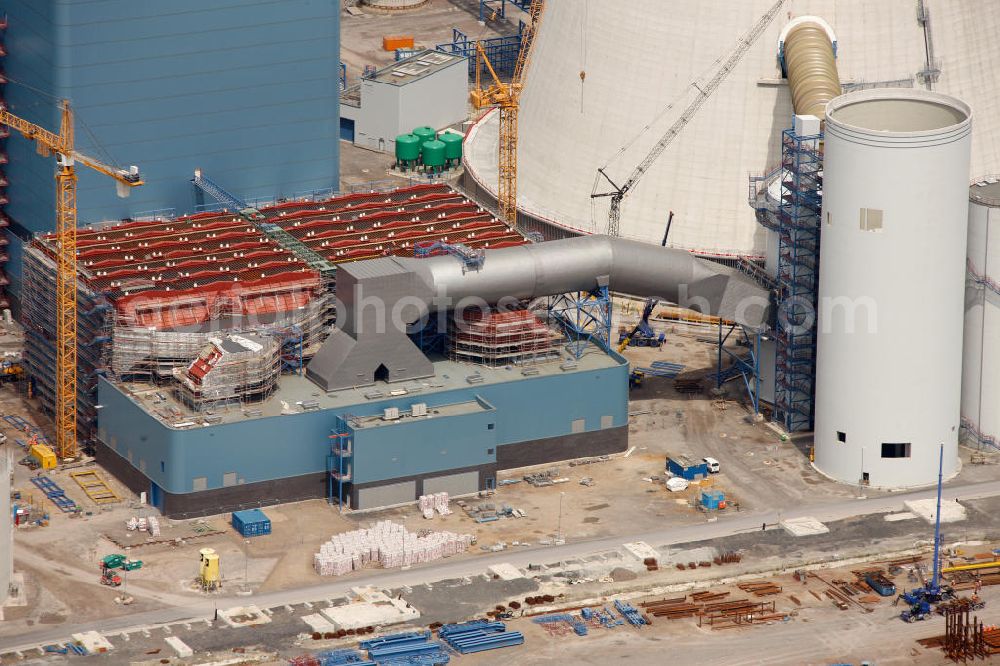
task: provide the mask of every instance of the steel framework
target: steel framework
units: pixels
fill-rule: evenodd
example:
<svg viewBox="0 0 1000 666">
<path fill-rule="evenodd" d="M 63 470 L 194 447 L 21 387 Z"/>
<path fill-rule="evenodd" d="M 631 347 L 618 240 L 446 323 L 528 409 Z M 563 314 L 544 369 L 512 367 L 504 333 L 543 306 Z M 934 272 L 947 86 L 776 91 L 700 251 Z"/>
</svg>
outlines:
<svg viewBox="0 0 1000 666">
<path fill-rule="evenodd" d="M 576 292 L 550 297 L 547 307 L 549 320 L 558 325 L 567 339 L 567 349 L 579 360 L 590 343 L 595 343 L 610 352 L 611 328 L 611 302 L 607 285 L 603 284 L 588 292 Z"/>
<path fill-rule="evenodd" d="M 778 307 L 775 380 L 775 416 L 789 432 L 812 430 L 814 418 L 816 329 L 822 197 L 822 134 L 799 136 L 791 128 L 782 133 L 781 199 L 777 212 L 777 229 L 779 241 L 778 268 Z"/>
<path fill-rule="evenodd" d="M 350 493 L 353 447 L 353 435 L 346 416 L 337 416 L 335 428 L 329 437 L 332 443 L 327 461 L 328 481 L 328 502 L 332 505 L 335 501 L 339 510 L 343 512 L 348 502 Z"/>
<path fill-rule="evenodd" d="M 760 414 L 760 351 L 761 341 L 766 338 L 758 331 L 753 331 L 733 323 L 727 332 L 723 333 L 724 325 L 720 318 L 718 326 L 718 350 L 717 371 L 715 375 L 716 387 L 721 389 L 722 385 L 738 376 L 742 378 L 755 415 Z M 742 341 L 749 350 L 749 355 L 738 355 L 724 346 L 726 342 L 738 326 Z M 723 356 L 730 358 L 732 362 L 729 367 L 723 369 Z"/>
</svg>

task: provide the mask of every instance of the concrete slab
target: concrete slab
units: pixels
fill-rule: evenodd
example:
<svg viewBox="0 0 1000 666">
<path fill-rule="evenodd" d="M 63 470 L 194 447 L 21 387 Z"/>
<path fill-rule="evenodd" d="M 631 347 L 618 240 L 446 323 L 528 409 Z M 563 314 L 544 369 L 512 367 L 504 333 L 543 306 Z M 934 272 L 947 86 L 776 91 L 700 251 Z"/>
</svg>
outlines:
<svg viewBox="0 0 1000 666">
<path fill-rule="evenodd" d="M 420 612 L 402 599 L 390 599 L 386 597 L 385 601 L 374 602 L 362 601 L 357 601 L 340 606 L 324 609 L 319 612 L 333 625 L 334 630 L 367 627 L 385 626 L 414 621 L 420 618 Z"/>
<path fill-rule="evenodd" d="M 336 631 L 336 627 L 321 614 L 310 614 L 303 616 L 301 618 L 310 628 L 312 632 L 318 632 L 323 633 Z"/>
<path fill-rule="evenodd" d="M 630 542 L 623 544 L 624 549 L 630 554 L 640 560 L 643 560 L 647 558 L 658 558 L 659 554 L 654 548 L 647 543 L 642 541 L 638 541 L 636 542 Z"/>
<path fill-rule="evenodd" d="M 904 503 L 906 509 L 931 524 L 935 523 L 936 503 L 936 499 L 926 499 L 908 501 Z M 941 523 L 947 523 L 963 521 L 967 518 L 965 507 L 956 501 L 941 502 Z"/>
<path fill-rule="evenodd" d="M 830 531 L 828 527 L 814 517 L 805 517 L 782 520 L 780 523 L 781 527 L 789 534 L 796 537 L 811 536 L 828 533 Z"/>
<path fill-rule="evenodd" d="M 905 520 L 913 519 L 917 518 L 917 515 L 911 512 L 897 512 L 899 513 L 886 514 L 883 519 L 888 522 L 895 522 Z"/>
<path fill-rule="evenodd" d="M 108 652 L 113 649 L 113 645 L 102 635 L 95 631 L 72 634 L 71 639 L 92 654 Z"/>
<path fill-rule="evenodd" d="M 501 563 L 499 564 L 490 566 L 488 570 L 494 576 L 506 581 L 513 580 L 524 577 L 520 570 L 508 563 Z"/>
<path fill-rule="evenodd" d="M 218 615 L 226 624 L 232 627 L 244 627 L 255 626 L 270 623 L 272 619 L 264 614 L 260 609 L 253 605 L 247 606 L 236 607 L 223 610 L 219 610 Z"/>
<path fill-rule="evenodd" d="M 165 638 L 165 642 L 177 653 L 178 657 L 183 658 L 192 657 L 194 653 L 192 649 L 178 637 L 174 636 Z"/>
</svg>

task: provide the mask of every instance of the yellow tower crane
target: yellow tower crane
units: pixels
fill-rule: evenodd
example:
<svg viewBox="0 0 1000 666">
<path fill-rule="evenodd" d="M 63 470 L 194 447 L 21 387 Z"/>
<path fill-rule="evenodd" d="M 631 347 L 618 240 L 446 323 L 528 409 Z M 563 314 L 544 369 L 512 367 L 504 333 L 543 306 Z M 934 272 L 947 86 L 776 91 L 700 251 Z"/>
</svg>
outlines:
<svg viewBox="0 0 1000 666">
<path fill-rule="evenodd" d="M 58 457 L 65 459 L 77 457 L 77 280 L 76 263 L 77 209 L 76 205 L 77 183 L 75 164 L 79 163 L 116 180 L 118 196 L 127 197 L 130 189 L 143 184 L 137 168 L 122 169 L 109 166 L 75 151 L 73 114 L 68 100 L 63 100 L 62 105 L 60 132 L 56 134 L 0 108 L 0 123 L 18 131 L 26 138 L 36 143 L 37 152 L 44 157 L 54 153 L 57 161 L 56 226 L 56 305 L 57 309 L 55 430 Z"/>
<path fill-rule="evenodd" d="M 513 76 L 509 83 L 503 83 L 490 62 L 480 42 L 476 44 L 477 61 L 476 72 L 476 84 L 471 96 L 474 107 L 480 109 L 490 106 L 499 107 L 498 187 L 498 205 L 500 218 L 512 228 L 516 226 L 517 205 L 517 148 L 519 100 L 543 6 L 543 0 L 532 0 L 528 11 L 530 19 L 523 31 L 521 45 Z M 480 73 L 484 64 L 493 82 L 485 89 L 480 83 Z"/>
</svg>

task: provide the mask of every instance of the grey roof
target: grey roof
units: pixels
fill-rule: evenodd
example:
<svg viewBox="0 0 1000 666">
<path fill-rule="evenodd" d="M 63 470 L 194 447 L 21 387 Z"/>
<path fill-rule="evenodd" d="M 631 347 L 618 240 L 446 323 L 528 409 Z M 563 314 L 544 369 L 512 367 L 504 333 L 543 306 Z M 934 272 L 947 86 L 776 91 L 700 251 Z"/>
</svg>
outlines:
<svg viewBox="0 0 1000 666">
<path fill-rule="evenodd" d="M 458 62 L 465 62 L 465 58 L 460 56 L 429 49 L 426 49 L 404 60 L 399 61 L 377 71 L 371 79 L 378 82 L 401 86 L 422 79 Z"/>
<path fill-rule="evenodd" d="M 320 409 L 342 409 L 390 397 L 390 392 L 402 391 L 415 402 L 426 402 L 429 394 L 468 388 L 473 395 L 485 385 L 514 381 L 530 382 L 541 377 L 616 367 L 619 362 L 592 344 L 574 367 L 562 368 L 564 358 L 527 367 L 538 369 L 538 374 L 523 375 L 521 366 L 492 368 L 468 364 L 439 358 L 433 362 L 434 376 L 422 379 L 390 383 L 378 382 L 375 385 L 334 391 L 327 393 L 305 376 L 295 375 L 284 375 L 279 378 L 277 391 L 262 403 L 217 408 L 214 415 L 220 417 L 223 424 L 281 415 L 285 403 L 290 414 L 302 413 L 300 403 L 314 401 Z M 176 399 L 171 391 L 164 391 L 162 386 L 128 382 L 113 385 L 127 392 L 142 408 L 167 425 L 188 421 L 200 424 L 205 416 L 195 413 Z M 467 380 L 471 375 L 483 378 L 473 384 Z M 166 397 L 166 402 L 159 401 L 159 396 Z"/>
<path fill-rule="evenodd" d="M 359 278 L 370 278 L 404 274 L 412 271 L 403 267 L 393 257 L 380 258 L 347 263 L 340 266 L 338 270 L 342 274 L 349 274 Z"/>
</svg>

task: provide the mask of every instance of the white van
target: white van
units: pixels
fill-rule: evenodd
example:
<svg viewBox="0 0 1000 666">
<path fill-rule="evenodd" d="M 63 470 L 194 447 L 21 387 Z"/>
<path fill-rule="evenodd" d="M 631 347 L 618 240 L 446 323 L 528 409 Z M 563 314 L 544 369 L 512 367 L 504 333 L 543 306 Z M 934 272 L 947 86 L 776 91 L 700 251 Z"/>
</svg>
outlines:
<svg viewBox="0 0 1000 666">
<path fill-rule="evenodd" d="M 720 472 L 720 463 L 715 459 L 711 457 L 705 457 L 701 460 L 707 465 L 708 472 L 711 474 L 715 474 Z"/>
</svg>

